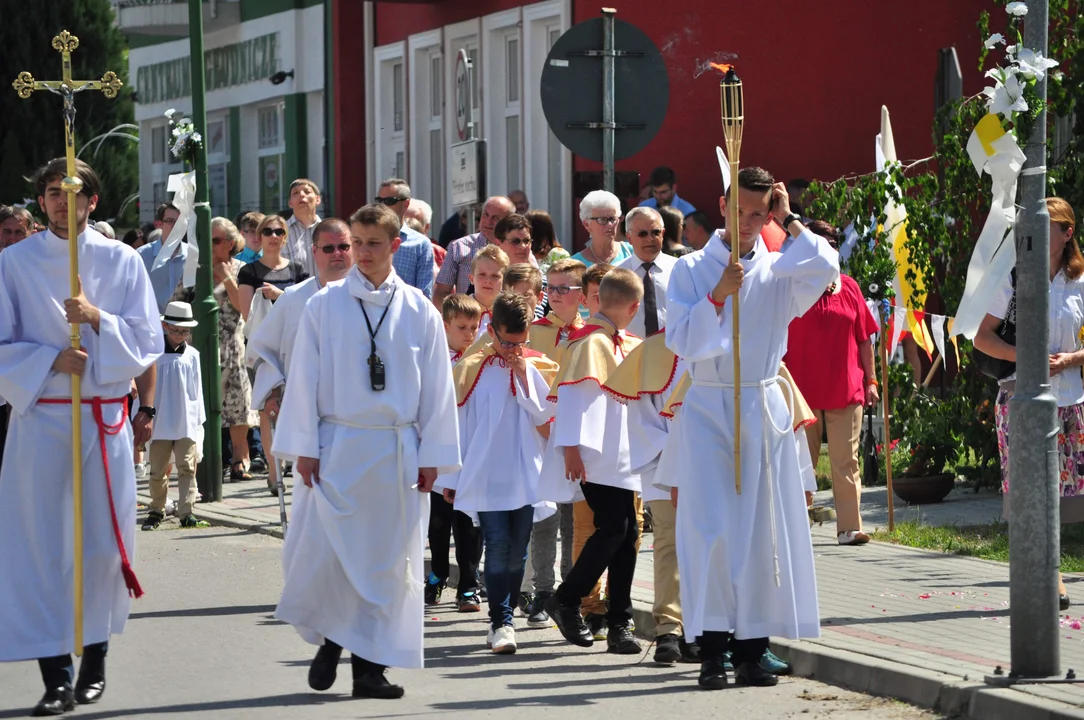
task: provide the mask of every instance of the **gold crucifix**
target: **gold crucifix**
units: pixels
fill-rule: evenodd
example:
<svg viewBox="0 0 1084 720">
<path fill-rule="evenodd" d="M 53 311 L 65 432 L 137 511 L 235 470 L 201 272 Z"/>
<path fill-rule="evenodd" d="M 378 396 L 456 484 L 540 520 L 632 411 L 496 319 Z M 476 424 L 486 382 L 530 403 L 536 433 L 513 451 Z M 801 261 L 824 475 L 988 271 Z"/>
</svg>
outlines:
<svg viewBox="0 0 1084 720">
<path fill-rule="evenodd" d="M 73 80 L 71 73 L 71 53 L 79 46 L 79 40 L 66 29 L 52 39 L 52 47 L 62 54 L 62 79 L 58 81 L 36 81 L 30 72 L 21 72 L 12 84 L 20 97 L 27 100 L 35 90 L 47 90 L 62 96 L 65 127 L 66 176 L 62 182 L 62 188 L 67 193 L 70 282 L 71 298 L 80 294 L 80 283 L 78 265 L 78 227 L 77 196 L 84 184 L 77 175 L 74 130 L 75 114 L 74 95 L 84 90 L 100 90 L 108 98 L 115 98 L 123 84 L 113 71 L 106 72 L 100 80 L 86 81 Z M 81 421 L 82 417 L 81 378 L 73 373 L 71 377 L 72 391 L 72 445 L 74 522 L 73 531 L 74 650 L 76 655 L 82 655 L 83 647 L 83 517 Z M 72 348 L 79 349 L 81 344 L 78 324 L 72 324 L 69 329 Z"/>
</svg>

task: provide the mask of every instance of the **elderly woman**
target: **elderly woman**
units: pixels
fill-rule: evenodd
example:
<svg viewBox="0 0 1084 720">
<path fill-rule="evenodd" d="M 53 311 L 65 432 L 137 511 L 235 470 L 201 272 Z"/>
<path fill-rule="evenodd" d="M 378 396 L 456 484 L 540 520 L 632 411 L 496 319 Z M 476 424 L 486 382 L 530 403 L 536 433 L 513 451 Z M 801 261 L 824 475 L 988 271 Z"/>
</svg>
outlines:
<svg viewBox="0 0 1084 720">
<path fill-rule="evenodd" d="M 219 324 L 219 343 L 222 384 L 222 423 L 229 427 L 232 449 L 230 477 L 231 481 L 252 480 L 249 471 L 249 448 L 247 437 L 250 425 L 251 387 L 245 364 L 244 321 L 242 315 L 243 302 L 236 276 L 244 264 L 235 257 L 246 247 L 243 237 L 231 221 L 222 217 L 214 217 L 211 224 L 213 248 L 212 259 L 214 282 L 214 296 L 220 305 Z"/>
<path fill-rule="evenodd" d="M 784 362 L 817 419 L 806 429 L 813 465 L 820 456 L 822 435 L 826 433 L 831 467 L 833 497 L 837 516 L 837 542 L 841 545 L 861 545 L 869 542 L 869 536 L 863 532 L 859 510 L 861 489 L 858 456 L 863 407 L 875 404 L 879 399 L 878 387 L 875 377 L 872 337 L 877 331 L 876 323 L 866 304 L 858 284 L 849 276 L 842 274 L 804 315 L 792 321 L 789 327 L 788 350 Z M 838 250 L 837 234 L 826 222 L 814 221 L 809 224 L 809 230 L 827 240 L 832 247 Z"/>
<path fill-rule="evenodd" d="M 544 280 L 549 269 L 555 262 L 570 256 L 557 239 L 553 222 L 551 216 L 543 210 L 530 210 L 525 216 L 531 227 L 532 251 Z"/>
<path fill-rule="evenodd" d="M 617 241 L 618 226 L 622 215 L 620 202 L 616 196 L 606 191 L 592 191 L 582 199 L 580 207 L 580 219 L 590 235 L 590 240 L 584 250 L 571 257 L 582 262 L 588 267 L 600 263 L 613 265 L 631 256 L 633 252 L 631 244 Z"/>
<path fill-rule="evenodd" d="M 1084 521 L 1084 388 L 1080 368 L 1084 363 L 1084 351 L 1080 338 L 1084 317 L 1084 257 L 1075 239 L 1075 215 L 1071 206 L 1063 199 L 1056 197 L 1046 200 L 1050 219 L 1050 297 L 1049 367 L 1051 392 L 1058 399 L 1058 452 L 1061 523 Z M 990 356 L 1016 363 L 1016 348 L 999 335 L 998 328 L 1006 319 L 1015 325 L 1015 287 L 1011 277 L 1003 283 L 974 339 L 974 347 Z M 1015 390 L 1015 371 L 1000 380 L 995 412 L 1006 517 L 1009 511 L 1011 479 L 1009 475 L 1009 402 Z M 1070 600 L 1059 574 L 1060 608 L 1065 611 L 1070 605 Z"/>
</svg>

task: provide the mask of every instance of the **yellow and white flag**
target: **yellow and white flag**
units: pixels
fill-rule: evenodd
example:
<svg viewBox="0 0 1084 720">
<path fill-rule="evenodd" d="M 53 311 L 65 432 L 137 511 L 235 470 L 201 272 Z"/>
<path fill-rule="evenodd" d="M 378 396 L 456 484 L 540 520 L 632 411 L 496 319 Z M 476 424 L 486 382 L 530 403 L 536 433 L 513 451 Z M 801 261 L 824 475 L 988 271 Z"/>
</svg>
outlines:
<svg viewBox="0 0 1084 720">
<path fill-rule="evenodd" d="M 988 312 L 998 288 L 1009 276 L 1016 263 L 1015 239 L 1013 230 L 1016 214 L 1015 203 L 1017 180 L 1026 157 L 1013 136 L 1004 130 L 998 115 L 988 114 L 980 120 L 968 141 L 967 150 L 979 174 L 986 172 L 991 175 L 993 196 L 990 211 L 974 250 L 968 268 L 965 290 L 950 333 L 973 339 L 982 321 Z"/>
<path fill-rule="evenodd" d="M 907 215 L 904 206 L 894 201 L 890 201 L 885 210 L 886 219 L 885 226 L 897 269 L 893 284 L 897 305 L 921 312 L 924 307 L 913 304 L 916 298 L 925 298 L 925 280 L 921 271 L 912 263 L 909 250 L 906 246 L 908 235 Z M 878 171 L 883 171 L 887 163 L 898 163 L 888 108 L 881 106 L 881 132 L 876 139 L 876 159 Z M 927 355 L 932 355 L 934 347 L 931 337 L 919 314 L 908 313 L 906 317 L 906 329 L 910 331 L 916 343 L 926 351 Z M 909 271 L 914 276 L 912 280 L 907 279 Z"/>
</svg>

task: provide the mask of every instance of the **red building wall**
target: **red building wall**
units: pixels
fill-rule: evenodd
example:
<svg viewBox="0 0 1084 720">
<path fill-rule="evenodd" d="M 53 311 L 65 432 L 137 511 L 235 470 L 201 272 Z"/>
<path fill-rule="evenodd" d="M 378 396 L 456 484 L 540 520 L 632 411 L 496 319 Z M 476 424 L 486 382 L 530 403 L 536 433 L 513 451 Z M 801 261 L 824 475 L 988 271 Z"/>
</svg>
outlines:
<svg viewBox="0 0 1084 720">
<path fill-rule="evenodd" d="M 934 85 L 940 48 L 956 46 L 963 72 L 965 95 L 982 89 L 982 77 L 976 68 L 980 43 L 976 26 L 980 10 L 996 11 L 992 0 L 913 0 L 907 3 L 870 2 L 866 0 L 760 0 L 753 2 L 690 0 L 667 7 L 645 0 L 572 1 L 573 24 L 597 16 L 602 5 L 616 7 L 620 19 L 639 26 L 657 43 L 669 67 L 670 99 L 666 121 L 656 138 L 639 155 L 618 163 L 618 170 L 639 170 L 644 182 L 654 166 L 666 163 L 678 172 L 680 195 L 718 219 L 719 175 L 713 147 L 724 144 L 719 119 L 718 79 L 710 71 L 698 75 L 698 66 L 719 53 L 736 53 L 735 65 L 745 84 L 746 124 L 741 164 L 765 166 L 779 178 L 830 179 L 874 170 L 874 137 L 879 130 L 881 105 L 890 110 L 900 160 L 923 158 L 932 152 L 931 125 L 934 113 Z M 405 40 L 409 35 L 526 4 L 520 0 L 447 0 L 433 4 L 376 3 L 376 45 Z M 598 164 L 575 158 L 574 170 L 598 170 Z"/>
</svg>

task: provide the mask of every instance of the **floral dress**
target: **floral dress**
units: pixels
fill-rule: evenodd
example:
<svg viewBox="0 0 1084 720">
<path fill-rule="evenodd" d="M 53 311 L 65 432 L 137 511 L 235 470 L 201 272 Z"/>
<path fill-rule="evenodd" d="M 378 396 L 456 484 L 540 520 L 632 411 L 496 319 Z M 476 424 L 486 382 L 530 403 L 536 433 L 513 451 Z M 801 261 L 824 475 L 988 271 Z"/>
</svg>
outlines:
<svg viewBox="0 0 1084 720">
<path fill-rule="evenodd" d="M 246 425 L 251 427 L 259 422 L 252 417 L 251 404 L 251 387 L 245 364 L 245 351 L 244 322 L 240 312 L 230 302 L 224 284 L 217 284 L 214 289 L 214 296 L 219 304 L 219 355 L 223 388 L 222 407 L 222 420 L 224 426 Z M 233 257 L 230 262 L 232 272 L 235 278 L 244 263 Z"/>
</svg>

